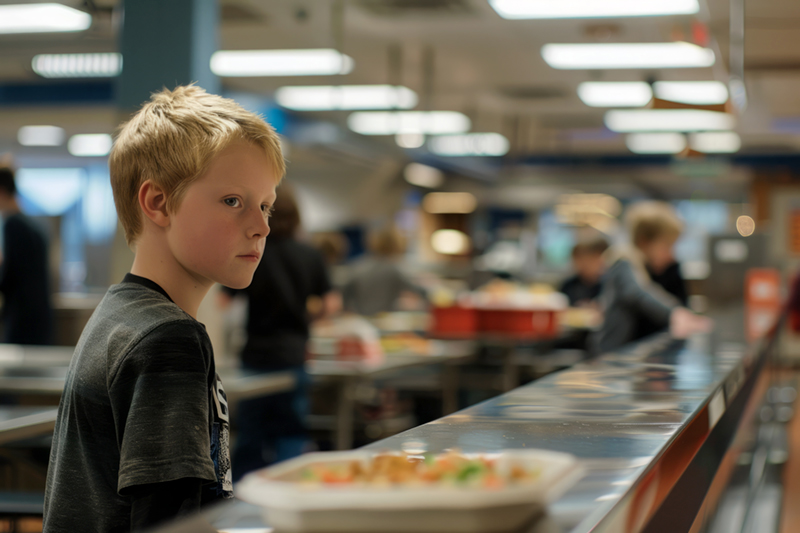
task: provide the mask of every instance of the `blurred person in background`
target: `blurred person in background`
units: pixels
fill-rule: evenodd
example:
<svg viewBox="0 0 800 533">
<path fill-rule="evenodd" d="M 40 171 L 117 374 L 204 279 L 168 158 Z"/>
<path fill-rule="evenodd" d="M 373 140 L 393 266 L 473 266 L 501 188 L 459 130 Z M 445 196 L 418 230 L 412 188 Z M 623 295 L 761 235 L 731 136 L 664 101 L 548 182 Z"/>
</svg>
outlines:
<svg viewBox="0 0 800 533">
<path fill-rule="evenodd" d="M 682 305 L 678 298 L 653 281 L 648 269 L 661 274 L 674 262 L 672 247 L 682 231 L 682 225 L 671 205 L 661 202 L 647 202 L 630 207 L 627 217 L 632 247 L 619 247 L 608 251 L 608 271 L 604 278 L 599 300 L 604 314 L 603 325 L 593 340 L 594 348 L 598 354 L 614 350 L 630 342 L 641 338 L 640 323 L 643 318 L 649 321 L 656 331 L 668 329 L 675 338 L 685 338 L 694 333 L 708 330 L 712 324 L 709 319 L 696 315 Z"/>
<path fill-rule="evenodd" d="M 600 232 L 595 230 L 579 236 L 571 254 L 573 267 L 575 274 L 564 281 L 561 286 L 560 291 L 568 297 L 570 306 L 575 307 L 593 305 L 601 292 L 601 279 L 606 269 L 606 261 L 604 254 L 609 247 L 608 242 Z"/>
<path fill-rule="evenodd" d="M 261 261 L 248 288 L 238 291 L 226 288 L 221 294 L 222 306 L 227 307 L 232 296 L 242 292 L 247 297 L 247 339 L 241 354 L 242 367 L 247 370 L 264 371 L 292 371 L 297 379 L 294 391 L 240 402 L 238 412 L 238 432 L 233 455 L 233 479 L 237 480 L 247 472 L 300 455 L 309 448 L 309 439 L 305 421 L 309 408 L 309 380 L 304 367 L 310 320 L 337 312 L 341 305 L 339 296 L 332 290 L 323 256 L 313 247 L 297 240 L 296 235 L 301 224 L 301 217 L 292 189 L 286 184 L 279 188 L 270 223 L 270 231 Z"/>
<path fill-rule="evenodd" d="M 29 218 L 21 212 L 16 196 L 15 172 L 10 165 L 0 167 L 0 209 L 3 219 L 3 249 L 0 261 L 0 291 L 3 295 L 3 343 L 46 345 L 53 343 L 53 313 L 51 305 L 48 252 L 48 244 L 44 232 Z"/>
<path fill-rule="evenodd" d="M 674 259 L 674 247 L 683 230 L 683 225 L 670 205 L 658 202 L 640 202 L 630 207 L 627 216 L 632 231 L 631 238 L 636 248 L 641 250 L 645 268 L 651 280 L 674 298 L 682 306 L 688 306 L 688 294 L 685 282 L 681 274 L 680 264 Z M 640 315 L 635 338 L 642 338 L 664 329 L 659 323 L 653 321 L 646 315 Z"/>
<path fill-rule="evenodd" d="M 343 288 L 343 294 L 345 310 L 371 317 L 379 313 L 423 307 L 425 291 L 413 283 L 401 269 L 398 263 L 406 248 L 405 240 L 397 228 L 392 225 L 370 233 L 368 240 L 368 254 L 354 264 L 349 280 Z"/>
</svg>

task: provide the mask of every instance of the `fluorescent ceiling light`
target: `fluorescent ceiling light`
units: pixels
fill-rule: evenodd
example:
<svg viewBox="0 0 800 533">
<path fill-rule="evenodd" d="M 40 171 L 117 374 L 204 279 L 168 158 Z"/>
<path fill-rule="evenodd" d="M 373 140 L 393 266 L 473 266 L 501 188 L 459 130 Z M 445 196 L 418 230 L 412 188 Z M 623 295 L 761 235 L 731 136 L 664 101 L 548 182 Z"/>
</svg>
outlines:
<svg viewBox="0 0 800 533">
<path fill-rule="evenodd" d="M 490 4 L 501 17 L 508 19 L 541 19 L 574 18 L 631 17 L 696 14 L 699 10 L 698 0 L 541 0 L 490 0 Z"/>
<path fill-rule="evenodd" d="M 654 90 L 657 98 L 680 103 L 698 105 L 713 105 L 725 103 L 728 99 L 728 90 L 724 83 L 716 81 L 668 82 L 664 81 L 654 83 Z"/>
<path fill-rule="evenodd" d="M 348 125 L 352 131 L 366 135 L 426 134 L 444 134 L 463 133 L 469 130 L 471 126 L 470 119 L 461 113 L 452 111 L 407 111 L 403 112 L 354 112 L 348 118 Z"/>
<path fill-rule="evenodd" d="M 17 138 L 19 143 L 24 146 L 59 146 L 63 144 L 65 137 L 65 133 L 63 129 L 56 126 L 43 125 L 39 126 L 23 126 L 18 131 Z"/>
<path fill-rule="evenodd" d="M 406 133 L 402 134 L 397 134 L 395 138 L 398 146 L 402 148 L 409 149 L 414 149 L 419 148 L 423 146 L 425 142 L 425 135 L 417 133 Z"/>
<path fill-rule="evenodd" d="M 587 105 L 593 107 L 641 107 L 649 103 L 653 95 L 652 91 L 648 83 L 644 82 L 583 82 L 578 87 L 578 97 Z"/>
<path fill-rule="evenodd" d="M 680 132 L 703 131 L 730 130 L 735 126 L 735 119 L 731 114 L 703 110 L 681 109 L 664 109 L 648 110 L 613 110 L 606 112 L 604 121 L 608 129 L 617 132 L 660 132 L 665 131 Z"/>
<path fill-rule="evenodd" d="M 122 55 L 117 53 L 97 53 L 95 54 L 42 54 L 34 56 L 32 64 L 33 71 L 45 78 L 74 78 L 97 77 L 111 77 L 119 75 L 122 70 Z"/>
<path fill-rule="evenodd" d="M 626 139 L 626 144 L 631 151 L 637 154 L 676 154 L 685 150 L 687 144 L 685 135 L 678 133 L 638 133 L 628 135 Z"/>
<path fill-rule="evenodd" d="M 738 133 L 727 131 L 721 132 L 711 132 L 695 133 L 690 136 L 690 145 L 693 150 L 704 153 L 736 153 L 741 147 L 741 140 Z"/>
<path fill-rule="evenodd" d="M 422 206 L 425 211 L 432 214 L 450 214 L 454 213 L 461 214 L 467 214 L 473 212 L 477 206 L 477 200 L 473 194 L 466 192 L 430 192 L 423 199 Z"/>
<path fill-rule="evenodd" d="M 210 63 L 211 70 L 217 75 L 232 77 L 332 75 L 347 74 L 353 69 L 354 63 L 352 58 L 333 49 L 295 49 L 291 50 L 264 50 L 218 51 L 213 54 Z"/>
<path fill-rule="evenodd" d="M 715 58 L 713 50 L 701 47 L 685 42 L 674 42 L 672 43 L 611 43 L 589 44 L 547 44 L 542 47 L 541 51 L 543 59 L 552 67 L 558 69 L 621 69 L 686 68 L 708 67 L 714 64 Z"/>
<path fill-rule="evenodd" d="M 438 188 L 444 183 L 444 174 L 439 170 L 433 167 L 418 163 L 409 163 L 404 170 L 404 178 L 409 183 L 420 187 L 431 188 Z"/>
<path fill-rule="evenodd" d="M 344 85 L 342 86 L 289 86 L 280 88 L 276 92 L 276 100 L 282 106 L 290 109 L 302 111 L 377 109 L 410 109 L 416 106 L 418 100 L 415 92 L 405 87 L 386 85 Z"/>
<path fill-rule="evenodd" d="M 434 251 L 440 254 L 447 255 L 459 255 L 467 253 L 470 249 L 471 245 L 470 238 L 464 233 L 460 231 L 452 229 L 441 229 L 434 232 L 431 237 L 431 245 Z"/>
<path fill-rule="evenodd" d="M 68 152 L 74 156 L 106 156 L 110 152 L 112 145 L 112 139 L 110 134 L 79 134 L 71 137 L 68 143 Z"/>
<path fill-rule="evenodd" d="M 56 32 L 72 32 L 86 30 L 91 26 L 92 19 L 89 14 L 57 3 L 36 3 L 34 4 L 20 4 L 0 6 L 0 34 Z"/>
<path fill-rule="evenodd" d="M 466 156 L 470 155 L 479 156 L 502 156 L 509 152 L 509 142 L 507 138 L 500 134 L 496 133 L 469 133 L 458 135 L 446 135 L 433 137 L 428 142 L 428 147 L 432 153 L 442 156 Z"/>
</svg>

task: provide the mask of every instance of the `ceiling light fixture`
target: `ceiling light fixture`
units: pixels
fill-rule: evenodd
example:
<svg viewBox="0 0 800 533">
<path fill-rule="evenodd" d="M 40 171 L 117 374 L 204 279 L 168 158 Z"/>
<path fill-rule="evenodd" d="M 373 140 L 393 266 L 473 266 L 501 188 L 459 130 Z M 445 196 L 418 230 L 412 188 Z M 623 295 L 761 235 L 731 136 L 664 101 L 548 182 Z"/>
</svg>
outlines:
<svg viewBox="0 0 800 533">
<path fill-rule="evenodd" d="M 457 135 L 444 135 L 431 138 L 428 142 L 428 149 L 436 155 L 445 156 L 502 156 L 509 152 L 509 140 L 499 133 L 468 133 Z"/>
<path fill-rule="evenodd" d="M 348 118 L 348 125 L 351 130 L 364 135 L 429 134 L 434 135 L 462 133 L 470 130 L 471 123 L 468 117 L 462 113 L 451 111 L 403 111 L 397 112 L 378 111 L 374 112 L 354 112 Z"/>
<path fill-rule="evenodd" d="M 213 73 L 220 76 L 229 77 L 305 76 L 314 75 L 340 75 L 347 74 L 352 71 L 354 63 L 352 58 L 333 49 L 293 49 L 291 50 L 262 50 L 218 51 L 213 54 L 210 61 L 210 66 Z"/>
<path fill-rule="evenodd" d="M 687 144 L 685 135 L 678 133 L 637 133 L 626 136 L 626 144 L 630 151 L 637 154 L 676 154 L 685 150 Z"/>
<path fill-rule="evenodd" d="M 298 111 L 354 110 L 365 109 L 410 109 L 416 106 L 418 99 L 415 92 L 405 87 L 388 85 L 344 85 L 342 86 L 289 86 L 280 88 L 276 92 L 276 100 L 281 106 Z"/>
<path fill-rule="evenodd" d="M 689 139 L 690 146 L 693 150 L 704 153 L 736 153 L 741 147 L 741 139 L 737 133 L 729 131 L 722 131 L 718 132 L 705 132 L 692 134 Z"/>
<path fill-rule="evenodd" d="M 42 54 L 34 56 L 32 60 L 32 67 L 35 73 L 46 78 L 75 78 L 98 77 L 111 77 L 119 75 L 122 70 L 122 55 L 118 53 L 99 53 L 95 54 Z"/>
<path fill-rule="evenodd" d="M 653 94 L 649 84 L 645 82 L 583 82 L 578 87 L 578 97 L 587 105 L 593 107 L 643 107 L 651 101 Z"/>
<path fill-rule="evenodd" d="M 58 3 L 35 3 L 31 4 L 17 4 L 0 6 L 0 34 L 38 33 L 51 32 L 73 32 L 86 30 L 91 26 L 92 18 L 89 14 Z"/>
<path fill-rule="evenodd" d="M 413 185 L 426 188 L 438 188 L 444 183 L 444 175 L 440 170 L 430 166 L 418 163 L 409 163 L 404 170 L 404 177 L 407 182 Z"/>
<path fill-rule="evenodd" d="M 423 146 L 425 142 L 425 135 L 417 133 L 406 133 L 402 134 L 397 134 L 395 138 L 398 146 L 402 148 L 409 149 L 414 149 L 419 148 Z"/>
<path fill-rule="evenodd" d="M 431 246 L 435 252 L 445 255 L 461 255 L 469 252 L 471 245 L 470 238 L 465 233 L 458 230 L 450 229 L 441 229 L 433 232 L 431 238 Z"/>
<path fill-rule="evenodd" d="M 606 112 L 604 120 L 606 126 L 612 131 L 621 133 L 636 132 L 685 132 L 730 130 L 734 128 L 736 121 L 732 114 L 704 110 L 684 109 L 647 109 L 645 110 L 613 110 Z"/>
<path fill-rule="evenodd" d="M 543 19 L 576 18 L 633 17 L 675 15 L 688 15 L 698 13 L 699 7 L 697 0 L 562 0 L 556 2 L 550 0 L 490 0 L 490 4 L 499 15 L 506 19 Z"/>
<path fill-rule="evenodd" d="M 112 145 L 112 137 L 108 134 L 81 134 L 74 135 L 69 139 L 68 146 L 68 150 L 71 155 L 83 157 L 100 156 L 106 156 L 110 152 Z"/>
<path fill-rule="evenodd" d="M 682 81 L 678 82 L 668 81 L 659 81 L 654 84 L 653 88 L 657 98 L 674 102 L 695 105 L 713 105 L 724 104 L 728 99 L 728 89 L 724 83 L 716 81 Z"/>
<path fill-rule="evenodd" d="M 671 43 L 610 43 L 588 44 L 547 44 L 542 47 L 541 52 L 543 59 L 552 67 L 558 69 L 641 69 L 670 68 L 690 68 L 709 67 L 715 63 L 715 54 L 712 50 L 684 42 L 673 42 Z"/>
<path fill-rule="evenodd" d="M 64 129 L 56 126 L 44 125 L 24 126 L 18 130 L 17 138 L 19 143 L 24 146 L 59 146 L 63 144 L 65 137 Z"/>
</svg>

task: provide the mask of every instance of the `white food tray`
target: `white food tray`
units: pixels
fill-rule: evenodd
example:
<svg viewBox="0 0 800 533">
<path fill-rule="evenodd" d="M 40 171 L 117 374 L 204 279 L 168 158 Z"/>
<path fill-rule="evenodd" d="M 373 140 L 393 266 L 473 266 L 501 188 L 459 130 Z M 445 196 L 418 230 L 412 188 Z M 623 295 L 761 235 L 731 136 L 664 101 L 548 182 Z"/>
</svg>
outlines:
<svg viewBox="0 0 800 533">
<path fill-rule="evenodd" d="M 440 486 L 398 487 L 310 485 L 287 481 L 296 472 L 315 463 L 333 464 L 354 461 L 366 462 L 376 454 L 368 451 L 313 453 L 249 474 L 235 488 L 236 497 L 264 508 L 266 521 L 278 531 L 315 533 L 402 532 L 423 531 L 427 533 L 442 532 L 496 533 L 514 531 L 529 521 L 549 503 L 557 499 L 584 475 L 573 455 L 543 450 L 506 450 L 499 453 L 483 454 L 497 459 L 497 467 L 500 472 L 514 464 L 540 473 L 536 479 L 497 489 Z"/>
</svg>

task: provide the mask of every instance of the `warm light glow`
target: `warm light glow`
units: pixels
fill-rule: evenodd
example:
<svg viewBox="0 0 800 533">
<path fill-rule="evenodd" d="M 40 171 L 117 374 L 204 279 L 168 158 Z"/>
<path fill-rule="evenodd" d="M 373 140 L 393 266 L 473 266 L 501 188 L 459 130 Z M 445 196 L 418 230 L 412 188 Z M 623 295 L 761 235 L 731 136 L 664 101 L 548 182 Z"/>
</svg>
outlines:
<svg viewBox="0 0 800 533">
<path fill-rule="evenodd" d="M 542 19 L 575 18 L 632 17 L 676 15 L 688 15 L 698 13 L 699 7 L 697 0 L 542 0 L 490 0 L 490 4 L 501 17 L 508 19 Z"/>
<path fill-rule="evenodd" d="M 737 218 L 736 225 L 737 230 L 741 235 L 745 237 L 749 236 L 753 234 L 755 230 L 755 221 L 751 217 L 746 215 L 742 215 Z"/>
<path fill-rule="evenodd" d="M 594 107 L 642 107 L 649 103 L 653 95 L 651 88 L 646 82 L 583 82 L 578 87 L 578 96 L 586 105 Z"/>
<path fill-rule="evenodd" d="M 348 74 L 353 69 L 354 63 L 352 58 L 333 49 L 296 49 L 292 50 L 262 50 L 218 51 L 213 54 L 210 63 L 211 69 L 216 75 L 231 77 L 334 75 Z"/>
<path fill-rule="evenodd" d="M 678 133 L 637 133 L 626 136 L 626 145 L 633 153 L 640 154 L 676 154 L 685 150 L 687 144 L 685 135 Z"/>
<path fill-rule="evenodd" d="M 112 145 L 112 139 L 111 135 L 105 134 L 79 134 L 71 137 L 68 143 L 68 152 L 74 156 L 106 156 L 110 152 Z"/>
<path fill-rule="evenodd" d="M 444 174 L 439 170 L 430 166 L 418 163 L 409 163 L 404 170 L 404 177 L 407 182 L 420 187 L 431 188 L 438 188 L 444 183 Z"/>
<path fill-rule="evenodd" d="M 410 109 L 417 105 L 417 96 L 415 92 L 405 87 L 386 85 L 345 85 L 341 86 L 289 86 L 280 88 L 276 92 L 276 100 L 281 106 L 291 109 L 301 111 L 346 110 L 369 109 Z"/>
<path fill-rule="evenodd" d="M 426 134 L 451 134 L 469 131 L 471 124 L 469 118 L 462 113 L 451 111 L 405 111 L 403 112 L 354 112 L 348 118 L 348 125 L 352 131 L 366 135 Z"/>
<path fill-rule="evenodd" d="M 407 133 L 403 134 L 396 134 L 396 144 L 402 148 L 409 149 L 414 149 L 419 148 L 423 146 L 425 142 L 425 135 L 417 133 Z"/>
<path fill-rule="evenodd" d="M 552 67 L 558 69 L 644 69 L 667 68 L 691 68 L 708 67 L 714 64 L 715 58 L 713 50 L 704 48 L 685 42 L 674 42 L 672 43 L 610 43 L 588 44 L 547 44 L 541 49 L 542 57 Z"/>
<path fill-rule="evenodd" d="M 477 208 L 477 201 L 474 195 L 466 192 L 433 192 L 426 195 L 423 199 L 422 205 L 424 210 L 429 213 L 436 214 L 450 214 L 455 213 L 466 214 L 471 213 Z"/>
<path fill-rule="evenodd" d="M 728 99 L 728 92 L 727 87 L 723 83 L 716 81 L 669 82 L 663 81 L 659 81 L 654 84 L 653 88 L 657 98 L 674 102 L 695 105 L 716 105 L 725 103 Z"/>
<path fill-rule="evenodd" d="M 741 147 L 741 140 L 738 134 L 734 132 L 703 132 L 690 135 L 690 145 L 693 150 L 704 153 L 736 153 Z"/>
<path fill-rule="evenodd" d="M 72 32 L 86 30 L 91 26 L 92 18 L 89 14 L 58 3 L 33 3 L 0 6 L 0 34 L 36 33 L 51 32 Z"/>
<path fill-rule="evenodd" d="M 34 56 L 32 60 L 32 67 L 35 73 L 46 78 L 75 78 L 98 77 L 111 77 L 119 75 L 122 70 L 122 55 L 117 53 L 99 53 L 95 54 L 42 54 Z"/>
<path fill-rule="evenodd" d="M 433 232 L 431 239 L 431 245 L 434 251 L 441 254 L 448 255 L 459 255 L 467 253 L 470 249 L 471 244 L 468 236 L 464 233 L 460 231 L 451 229 L 443 229 Z"/>
<path fill-rule="evenodd" d="M 17 138 L 19 143 L 24 146 L 59 146 L 64 143 L 65 133 L 63 129 L 56 126 L 42 125 L 40 126 L 23 126 L 18 131 Z"/>
<path fill-rule="evenodd" d="M 509 142 L 503 135 L 496 133 L 469 133 L 460 135 L 444 135 L 431 138 L 428 142 L 428 148 L 435 154 L 442 156 L 501 156 L 506 154 L 509 150 Z"/>
<path fill-rule="evenodd" d="M 732 114 L 704 110 L 682 109 L 649 109 L 645 110 L 612 110 L 607 112 L 605 116 L 605 124 L 611 130 L 617 132 L 661 132 L 665 131 L 680 132 L 729 130 L 735 127 L 735 119 Z"/>
</svg>

